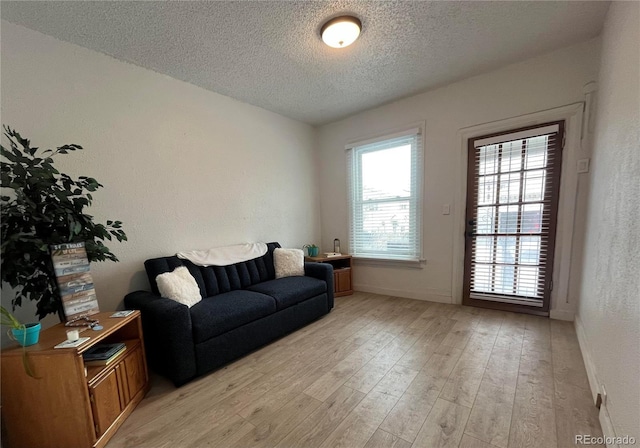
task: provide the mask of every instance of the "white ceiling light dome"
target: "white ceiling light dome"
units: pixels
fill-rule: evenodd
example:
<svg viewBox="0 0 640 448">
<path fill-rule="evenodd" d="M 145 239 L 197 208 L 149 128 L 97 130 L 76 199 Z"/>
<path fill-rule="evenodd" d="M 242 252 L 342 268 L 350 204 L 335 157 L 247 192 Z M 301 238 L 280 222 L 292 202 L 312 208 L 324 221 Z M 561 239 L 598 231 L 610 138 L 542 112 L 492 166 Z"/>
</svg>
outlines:
<svg viewBox="0 0 640 448">
<path fill-rule="evenodd" d="M 352 44 L 358 37 L 361 31 L 361 22 L 358 18 L 351 16 L 341 16 L 330 20 L 323 25 L 321 31 L 322 40 L 329 46 L 335 48 L 343 48 Z"/>
</svg>

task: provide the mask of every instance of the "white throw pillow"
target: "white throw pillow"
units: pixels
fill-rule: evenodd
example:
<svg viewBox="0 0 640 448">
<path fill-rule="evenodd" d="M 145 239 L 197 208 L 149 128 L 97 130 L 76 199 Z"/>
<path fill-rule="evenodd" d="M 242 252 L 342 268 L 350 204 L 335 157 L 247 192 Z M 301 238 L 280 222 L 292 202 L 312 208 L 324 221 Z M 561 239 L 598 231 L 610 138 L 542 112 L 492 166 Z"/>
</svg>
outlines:
<svg viewBox="0 0 640 448">
<path fill-rule="evenodd" d="M 161 274 L 156 277 L 156 282 L 161 296 L 167 298 L 174 300 L 189 307 L 189 308 L 202 300 L 199 288 L 195 280 L 186 267 L 182 266 L 175 269 L 174 271 Z"/>
<path fill-rule="evenodd" d="M 275 278 L 279 278 L 291 276 L 304 276 L 304 254 L 302 249 L 288 249 L 276 248 L 274 251 Z"/>
</svg>

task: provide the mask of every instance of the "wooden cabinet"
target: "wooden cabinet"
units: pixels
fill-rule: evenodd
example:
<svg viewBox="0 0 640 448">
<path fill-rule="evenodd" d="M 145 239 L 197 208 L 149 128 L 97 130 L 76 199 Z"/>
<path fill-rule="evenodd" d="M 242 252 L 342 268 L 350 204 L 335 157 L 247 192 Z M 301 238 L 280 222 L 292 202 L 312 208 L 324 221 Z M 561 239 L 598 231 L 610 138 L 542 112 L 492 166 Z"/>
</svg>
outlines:
<svg viewBox="0 0 640 448">
<path fill-rule="evenodd" d="M 306 261 L 332 264 L 334 271 L 334 295 L 337 297 L 349 295 L 353 294 L 352 283 L 352 269 L 351 265 L 352 257 L 349 255 L 343 255 L 335 257 L 305 257 Z"/>
<path fill-rule="evenodd" d="M 149 385 L 140 315 L 138 311 L 124 318 L 110 318 L 111 312 L 96 315 L 104 329 L 99 331 L 85 329 L 79 336 L 91 338 L 78 348 L 54 349 L 54 345 L 66 340 L 66 327 L 60 324 L 41 332 L 39 344 L 26 348 L 29 362 L 39 380 L 27 376 L 22 365 L 22 348 L 16 346 L 3 351 L 1 367 L 3 442 L 4 448 L 31 447 L 104 447 L 148 391 Z M 125 342 L 127 349 L 107 366 L 86 366 L 82 357 L 83 352 L 99 342 L 109 343 Z"/>
</svg>

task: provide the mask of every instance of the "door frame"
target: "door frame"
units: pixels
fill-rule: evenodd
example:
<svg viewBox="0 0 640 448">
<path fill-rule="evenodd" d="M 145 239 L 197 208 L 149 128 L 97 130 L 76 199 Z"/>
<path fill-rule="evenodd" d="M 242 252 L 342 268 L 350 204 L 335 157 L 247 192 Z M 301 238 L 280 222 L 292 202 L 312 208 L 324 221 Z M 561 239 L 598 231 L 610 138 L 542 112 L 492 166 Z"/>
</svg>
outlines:
<svg viewBox="0 0 640 448">
<path fill-rule="evenodd" d="M 562 157 L 561 184 L 556 238 L 554 270 L 552 276 L 554 286 L 551 296 L 549 316 L 553 318 L 573 320 L 577 305 L 571 296 L 570 289 L 576 287 L 574 278 L 570 276 L 572 265 L 575 214 L 579 197 L 586 192 L 578 189 L 579 177 L 575 168 L 578 159 L 590 157 L 588 133 L 583 136 L 583 121 L 585 102 L 580 102 L 502 120 L 489 122 L 460 129 L 458 133 L 460 137 L 460 149 L 458 153 L 458 169 L 453 216 L 454 222 L 452 228 L 453 251 L 452 288 L 452 303 L 462 304 L 464 269 L 467 177 L 468 140 L 475 137 L 521 127 L 533 126 L 548 122 L 565 120 L 565 144 Z"/>
<path fill-rule="evenodd" d="M 562 161 L 562 155 L 564 147 L 565 131 L 565 121 L 555 121 L 503 131 L 471 138 L 467 142 L 467 189 L 465 213 L 465 221 L 470 220 L 469 216 L 473 214 L 473 205 L 470 199 L 475 192 L 474 173 L 470 167 L 475 164 L 475 140 L 484 139 L 548 126 L 557 125 L 559 140 L 556 144 L 555 151 L 559 156 L 552 172 L 552 178 L 547 178 L 545 183 L 552 183 L 556 184 L 556 190 L 552 196 L 550 204 L 549 229 L 547 248 L 547 254 L 555 254 L 555 245 L 557 230 L 557 216 L 561 185 Z M 551 291 L 550 285 L 553 280 L 553 268 L 555 259 L 554 255 L 548 256 L 546 263 L 544 288 L 542 307 L 488 300 L 473 299 L 467 296 L 466 292 L 470 288 L 472 259 L 466 255 L 472 250 L 471 239 L 465 237 L 465 254 L 463 292 L 462 302 L 464 305 L 501 310 L 548 316 L 551 300 Z"/>
</svg>

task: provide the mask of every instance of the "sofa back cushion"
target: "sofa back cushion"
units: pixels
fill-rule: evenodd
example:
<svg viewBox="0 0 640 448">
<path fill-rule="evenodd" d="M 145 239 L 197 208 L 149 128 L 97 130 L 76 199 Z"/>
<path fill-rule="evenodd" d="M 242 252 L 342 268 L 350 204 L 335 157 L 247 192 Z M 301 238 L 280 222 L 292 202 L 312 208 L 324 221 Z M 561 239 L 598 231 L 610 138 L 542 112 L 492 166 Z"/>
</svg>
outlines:
<svg viewBox="0 0 640 448">
<path fill-rule="evenodd" d="M 251 260 L 226 266 L 212 266 L 204 267 L 196 265 L 187 260 L 180 259 L 176 256 L 155 258 L 145 261 L 145 267 L 151 288 L 155 294 L 160 294 L 155 280 L 158 275 L 172 271 L 177 267 L 185 265 L 196 281 L 203 298 L 214 296 L 218 294 L 246 288 L 255 284 L 274 279 L 275 273 L 273 258 L 273 252 L 276 248 L 280 248 L 280 244 L 276 242 L 266 244 L 268 248 L 266 255 Z"/>
</svg>

